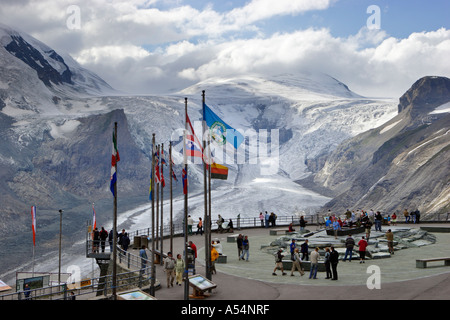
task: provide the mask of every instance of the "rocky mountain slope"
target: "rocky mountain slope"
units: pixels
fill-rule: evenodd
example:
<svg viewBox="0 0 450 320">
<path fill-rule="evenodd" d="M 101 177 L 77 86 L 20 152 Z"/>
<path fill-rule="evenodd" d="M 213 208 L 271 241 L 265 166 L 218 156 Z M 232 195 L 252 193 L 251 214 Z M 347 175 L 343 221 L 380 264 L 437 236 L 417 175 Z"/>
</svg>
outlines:
<svg viewBox="0 0 450 320">
<path fill-rule="evenodd" d="M 394 211 L 413 210 L 419 209 L 424 217 L 438 213 L 450 212 L 450 116 L 448 104 L 450 100 L 450 78 L 429 76 L 419 79 L 399 100 L 398 115 L 383 125 L 358 135 L 344 142 L 330 155 L 326 157 L 326 161 L 314 177 L 314 182 L 333 191 L 337 196 L 324 207 L 341 213 L 348 208 L 379 210 L 391 215 Z"/>
</svg>

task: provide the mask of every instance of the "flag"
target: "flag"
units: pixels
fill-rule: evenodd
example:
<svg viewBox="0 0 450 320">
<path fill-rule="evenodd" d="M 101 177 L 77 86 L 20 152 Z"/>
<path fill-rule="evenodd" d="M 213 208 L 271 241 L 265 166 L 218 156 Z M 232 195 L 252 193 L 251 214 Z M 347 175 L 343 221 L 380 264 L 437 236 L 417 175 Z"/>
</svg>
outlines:
<svg viewBox="0 0 450 320">
<path fill-rule="evenodd" d="M 206 125 L 210 128 L 211 136 L 214 141 L 220 145 L 223 145 L 227 142 L 233 145 L 236 150 L 244 140 L 244 138 L 240 132 L 230 126 L 226 123 L 220 118 L 204 103 L 203 110 L 203 119 L 206 123 Z"/>
<path fill-rule="evenodd" d="M 201 150 L 197 144 L 195 143 L 195 139 L 193 135 L 188 134 L 186 137 L 186 152 L 187 156 L 195 157 L 199 157 L 202 158 L 203 156 L 203 154 Z"/>
<path fill-rule="evenodd" d="M 35 247 L 36 230 L 36 207 L 34 206 L 31 207 L 32 224 L 33 240 L 33 244 Z"/>
<path fill-rule="evenodd" d="M 213 163 L 211 166 L 211 179 L 216 179 L 227 180 L 228 172 L 228 168 L 225 166 L 219 164 Z"/>
<path fill-rule="evenodd" d="M 199 140 L 195 134 L 194 130 L 188 115 L 186 114 L 187 131 L 186 136 L 186 147 L 185 145 L 186 156 L 197 157 L 203 158 L 203 150 L 201 142 Z"/>
<path fill-rule="evenodd" d="M 166 161 L 165 160 L 164 151 L 165 150 L 161 149 L 161 164 L 163 164 L 167 165 Z"/>
<path fill-rule="evenodd" d="M 182 174 L 183 190 L 183 194 L 187 194 L 187 183 L 188 185 L 186 170 L 184 169 L 182 169 Z"/>
<path fill-rule="evenodd" d="M 117 143 L 115 135 L 113 130 L 113 133 L 112 155 L 111 160 L 111 176 L 110 189 L 114 197 L 116 196 L 114 191 L 114 187 L 116 183 L 117 179 L 116 171 L 115 167 L 118 161 L 119 163 L 120 159 L 119 153 L 117 147 Z"/>
<path fill-rule="evenodd" d="M 152 198 L 152 181 L 153 167 L 150 174 L 150 179 L 149 194 L 149 199 L 151 202 Z"/>
<path fill-rule="evenodd" d="M 94 208 L 94 204 L 92 205 L 93 213 L 93 218 L 92 223 L 93 229 L 91 230 L 95 230 L 96 228 L 96 213 Z"/>
<path fill-rule="evenodd" d="M 177 178 L 173 169 L 172 170 L 172 178 L 176 181 L 178 182 Z"/>
</svg>

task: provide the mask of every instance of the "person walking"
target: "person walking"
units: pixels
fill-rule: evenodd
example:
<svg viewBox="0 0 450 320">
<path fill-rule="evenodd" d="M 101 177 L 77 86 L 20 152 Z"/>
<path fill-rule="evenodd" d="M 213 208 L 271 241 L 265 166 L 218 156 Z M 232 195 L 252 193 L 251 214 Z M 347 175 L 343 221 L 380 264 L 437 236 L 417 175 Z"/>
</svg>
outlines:
<svg viewBox="0 0 450 320">
<path fill-rule="evenodd" d="M 319 248 L 317 246 L 314 251 L 311 252 L 310 259 L 311 263 L 309 279 L 314 278 L 312 279 L 317 279 L 317 275 L 319 259 L 320 256 L 318 250 L 319 252 Z"/>
<path fill-rule="evenodd" d="M 243 252 L 243 235 L 241 234 L 239 234 L 236 243 L 237 241 L 238 256 L 239 260 L 241 260 L 241 256 Z"/>
<path fill-rule="evenodd" d="M 360 263 L 365 263 L 366 248 L 367 248 L 368 243 L 363 235 L 362 238 L 358 243 L 360 259 Z"/>
<path fill-rule="evenodd" d="M 272 275 L 276 276 L 276 270 L 279 269 L 283 272 L 282 273 L 283 276 L 287 274 L 284 271 L 282 260 L 284 256 L 280 253 L 282 253 L 282 249 L 279 249 L 276 255 L 276 262 L 275 260 L 276 265 L 273 271 Z"/>
<path fill-rule="evenodd" d="M 338 280 L 338 278 L 337 267 L 339 258 L 339 254 L 332 245 L 330 255 L 330 260 L 332 272 L 332 279 L 330 280 Z"/>
<path fill-rule="evenodd" d="M 330 254 L 330 248 L 328 247 L 326 247 L 325 250 L 326 251 L 324 256 L 324 260 L 326 271 L 326 278 L 324 279 L 331 279 L 332 277 L 331 269 Z"/>
<path fill-rule="evenodd" d="M 146 253 L 146 247 L 147 246 L 143 245 L 140 250 L 139 253 L 140 258 L 141 256 L 141 273 L 145 273 L 146 266 L 148 258 L 147 254 Z"/>
<path fill-rule="evenodd" d="M 352 235 L 348 235 L 348 236 L 345 242 L 346 250 L 345 255 L 343 261 L 345 261 L 347 260 L 347 256 L 349 256 L 349 262 L 351 262 L 352 258 L 352 254 L 355 243 L 354 238 L 353 240 Z"/>
<path fill-rule="evenodd" d="M 173 287 L 173 284 L 175 276 L 175 260 L 172 255 L 172 252 L 168 252 L 167 254 L 167 258 L 164 259 L 164 262 L 163 269 L 166 274 L 167 283 L 167 287 Z"/>
<path fill-rule="evenodd" d="M 294 273 L 297 269 L 302 277 L 304 275 L 304 271 L 302 267 L 302 262 L 299 254 L 299 250 L 300 249 L 296 248 L 294 250 L 292 266 L 291 271 L 291 276 L 294 276 Z"/>
<path fill-rule="evenodd" d="M 183 278 L 183 274 L 185 270 L 185 263 L 181 256 L 181 254 L 177 254 L 177 258 L 175 264 L 176 282 L 177 285 L 181 286 L 182 284 Z"/>
<path fill-rule="evenodd" d="M 242 245 L 242 252 L 243 250 L 241 257 L 240 255 L 240 260 L 244 260 L 244 256 L 246 255 L 246 259 L 245 259 L 248 263 L 249 259 L 249 241 L 248 236 L 245 236 Z"/>
</svg>

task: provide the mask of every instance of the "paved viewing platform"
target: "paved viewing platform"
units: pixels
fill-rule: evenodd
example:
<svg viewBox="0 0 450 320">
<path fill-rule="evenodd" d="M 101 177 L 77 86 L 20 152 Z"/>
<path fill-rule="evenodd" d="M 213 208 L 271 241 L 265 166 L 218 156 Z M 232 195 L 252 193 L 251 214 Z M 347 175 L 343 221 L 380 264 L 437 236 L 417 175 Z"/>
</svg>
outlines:
<svg viewBox="0 0 450 320">
<path fill-rule="evenodd" d="M 277 270 L 277 276 L 272 275 L 275 264 L 274 256 L 261 249 L 280 237 L 280 235 L 271 235 L 270 228 L 257 228 L 236 230 L 232 233 L 221 233 L 213 232 L 212 239 L 219 239 L 223 247 L 223 252 L 227 257 L 226 263 L 216 263 L 217 274 L 212 274 L 212 280 L 217 286 L 206 300 L 257 300 L 320 299 L 329 300 L 368 299 L 399 300 L 422 299 L 448 299 L 450 295 L 450 268 L 441 261 L 430 263 L 426 269 L 416 268 L 416 259 L 443 257 L 450 257 L 450 234 L 443 229 L 447 224 L 402 224 L 390 227 L 393 231 L 397 228 L 439 227 L 426 229 L 436 237 L 436 243 L 417 247 L 398 250 L 389 258 L 369 259 L 361 265 L 358 258 L 348 262 L 339 261 L 338 268 L 339 279 L 335 281 L 325 279 L 325 272 L 318 272 L 317 279 L 310 279 L 308 270 L 303 277 L 296 272 L 290 277 L 290 270 L 284 270 L 288 274 L 284 276 Z M 184 286 L 167 287 L 162 265 L 156 265 L 156 275 L 162 287 L 156 291 L 155 298 L 162 300 L 184 300 Z M 248 262 L 238 259 L 237 246 L 234 241 L 227 241 L 228 237 L 239 233 L 248 236 L 250 243 L 250 256 Z M 188 237 L 198 248 L 198 257 L 196 263 L 196 272 L 205 276 L 204 259 L 204 237 L 195 234 Z M 373 273 L 371 265 L 377 267 L 380 273 L 380 289 L 369 289 L 367 285 L 368 279 Z M 174 257 L 179 253 L 184 253 L 184 237 L 174 237 Z M 345 240 L 346 236 L 342 236 L 331 240 L 340 243 Z M 164 242 L 164 251 L 167 252 L 170 243 L 167 238 Z M 363 234 L 354 234 L 354 238 L 357 242 Z M 380 236 L 387 231 L 388 227 L 384 225 Z M 372 227 L 372 237 L 377 236 Z M 310 230 L 315 231 L 317 226 L 312 226 Z M 300 240 L 297 245 L 302 245 Z"/>
</svg>

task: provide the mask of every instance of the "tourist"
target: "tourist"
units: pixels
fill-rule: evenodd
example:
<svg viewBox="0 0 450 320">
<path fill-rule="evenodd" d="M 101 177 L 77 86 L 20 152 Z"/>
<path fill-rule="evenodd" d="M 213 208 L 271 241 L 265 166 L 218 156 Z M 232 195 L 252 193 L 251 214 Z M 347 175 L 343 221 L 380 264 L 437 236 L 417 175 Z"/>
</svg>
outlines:
<svg viewBox="0 0 450 320">
<path fill-rule="evenodd" d="M 193 234 L 192 229 L 194 221 L 193 220 L 191 216 L 189 215 L 188 214 L 187 223 L 188 231 L 188 235 L 192 235 Z"/>
<path fill-rule="evenodd" d="M 261 227 L 264 227 L 264 220 L 265 220 L 264 216 L 262 212 L 260 212 L 259 219 L 260 219 Z"/>
<path fill-rule="evenodd" d="M 144 245 L 143 244 L 139 252 L 139 256 L 141 257 L 141 273 L 145 273 L 146 266 L 148 258 L 148 257 L 146 253 L 146 246 Z"/>
<path fill-rule="evenodd" d="M 249 259 L 249 241 L 248 236 L 245 236 L 242 243 L 242 253 L 239 260 L 244 260 L 244 256 L 246 255 L 246 259 L 245 259 L 248 263 Z"/>
<path fill-rule="evenodd" d="M 418 208 L 415 212 L 415 218 L 416 216 L 415 223 L 417 223 L 417 225 L 420 221 L 420 212 Z"/>
<path fill-rule="evenodd" d="M 352 235 L 348 235 L 348 236 L 345 242 L 346 251 L 345 254 L 343 261 L 345 261 L 347 260 L 347 256 L 349 256 L 349 262 L 351 262 L 352 258 L 353 246 L 354 248 L 355 243 L 354 238 L 353 240 Z"/>
<path fill-rule="evenodd" d="M 276 276 L 276 270 L 279 269 L 283 272 L 282 273 L 283 276 L 287 274 L 284 271 L 282 260 L 284 256 L 281 254 L 282 250 L 283 249 L 279 249 L 276 255 L 276 265 L 273 271 L 272 275 Z"/>
<path fill-rule="evenodd" d="M 197 225 L 197 229 L 196 234 L 197 236 L 200 232 L 200 235 L 203 235 L 203 224 L 202 219 L 203 218 L 199 217 L 199 221 Z"/>
<path fill-rule="evenodd" d="M 302 253 L 302 257 L 301 259 L 302 261 L 306 261 L 309 260 L 309 252 L 308 239 L 306 239 L 304 243 L 301 245 L 301 249 L 300 252 Z"/>
<path fill-rule="evenodd" d="M 391 230 L 392 229 L 388 229 L 388 231 L 386 233 L 387 242 L 390 254 L 394 254 L 394 250 L 393 246 L 394 236 Z"/>
<path fill-rule="evenodd" d="M 93 251 L 94 253 L 98 253 L 99 252 L 100 234 L 97 227 L 96 229 L 95 227 L 93 234 Z"/>
<path fill-rule="evenodd" d="M 296 243 L 295 239 L 292 239 L 290 246 L 291 260 L 294 261 L 294 251 L 296 248 Z"/>
<path fill-rule="evenodd" d="M 295 229 L 293 227 L 293 223 L 290 223 L 288 228 L 288 232 L 295 232 Z"/>
<path fill-rule="evenodd" d="M 319 249 L 317 246 L 314 251 L 311 252 L 310 259 L 311 264 L 310 265 L 310 272 L 309 279 L 314 278 L 312 279 L 317 279 L 317 275 L 319 259 L 320 258 Z"/>
<path fill-rule="evenodd" d="M 175 260 L 172 255 L 172 252 L 168 252 L 167 254 L 167 258 L 164 259 L 164 269 L 163 269 L 166 274 L 167 284 L 168 289 L 170 286 L 173 287 L 173 283 L 175 276 Z"/>
<path fill-rule="evenodd" d="M 368 243 L 363 235 L 362 238 L 358 243 L 360 259 L 360 263 L 365 263 L 366 248 L 367 248 Z"/>
<path fill-rule="evenodd" d="M 381 229 L 383 218 L 380 212 L 381 211 L 377 211 L 375 215 L 375 231 L 381 231 L 379 232 L 383 231 Z"/>
<path fill-rule="evenodd" d="M 392 214 L 392 218 L 391 216 L 392 225 L 395 226 L 396 226 L 397 220 L 397 216 L 395 212 Z"/>
<path fill-rule="evenodd" d="M 341 230 L 341 226 L 339 222 L 336 220 L 335 219 L 333 223 L 333 227 L 334 235 L 335 239 L 337 239 L 338 231 Z"/>
<path fill-rule="evenodd" d="M 216 249 L 219 255 L 223 255 L 223 248 L 221 242 L 220 244 L 220 240 L 217 239 L 215 243 L 213 241 L 213 245 Z"/>
<path fill-rule="evenodd" d="M 302 233 L 305 229 L 306 225 L 306 221 L 305 221 L 303 216 L 301 216 L 300 221 L 300 230 Z"/>
<path fill-rule="evenodd" d="M 265 228 L 268 228 L 269 226 L 269 219 L 270 217 L 267 211 L 265 211 Z"/>
<path fill-rule="evenodd" d="M 332 279 L 330 280 L 338 280 L 337 266 L 338 264 L 339 257 L 339 253 L 337 252 L 333 246 L 331 247 L 330 260 L 332 272 Z"/>
<path fill-rule="evenodd" d="M 101 247 L 102 253 L 105 252 L 105 242 L 108 237 L 108 233 L 104 228 L 103 226 L 100 232 L 99 236 L 101 243 Z"/>
<path fill-rule="evenodd" d="M 407 209 L 405 209 L 403 213 L 405 217 L 405 223 L 409 223 L 410 219 L 409 213 Z"/>
<path fill-rule="evenodd" d="M 127 252 L 130 242 L 130 240 L 128 236 L 128 233 L 125 233 L 121 238 L 121 244 L 123 251 Z"/>
<path fill-rule="evenodd" d="M 241 260 L 241 256 L 243 252 L 243 235 L 241 234 L 239 234 L 236 243 L 237 241 L 238 256 L 239 260 Z"/>
<path fill-rule="evenodd" d="M 211 274 L 215 273 L 216 275 L 217 273 L 215 267 L 215 263 L 219 256 L 219 254 L 214 246 L 211 246 Z"/>
<path fill-rule="evenodd" d="M 176 282 L 177 285 L 181 286 L 182 284 L 183 278 L 183 274 L 185 270 L 185 263 L 181 256 L 181 254 L 177 254 L 177 258 L 175 264 Z"/>
<path fill-rule="evenodd" d="M 324 279 L 331 279 L 332 277 L 331 269 L 330 254 L 330 248 L 326 247 L 325 250 L 326 251 L 324 257 L 324 261 L 326 272 L 326 278 Z"/>
<path fill-rule="evenodd" d="M 291 271 L 291 276 L 294 276 L 294 271 L 298 270 L 301 276 L 302 276 L 304 275 L 304 271 L 302 267 L 302 262 L 299 254 L 299 250 L 300 249 L 296 248 L 294 250 L 292 266 Z"/>
<path fill-rule="evenodd" d="M 197 249 L 195 244 L 191 241 L 189 241 L 188 244 L 189 247 L 193 250 L 194 254 L 194 262 L 197 257 Z"/>
</svg>

